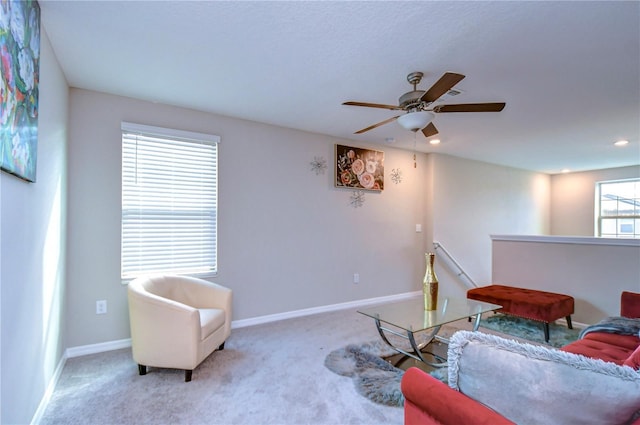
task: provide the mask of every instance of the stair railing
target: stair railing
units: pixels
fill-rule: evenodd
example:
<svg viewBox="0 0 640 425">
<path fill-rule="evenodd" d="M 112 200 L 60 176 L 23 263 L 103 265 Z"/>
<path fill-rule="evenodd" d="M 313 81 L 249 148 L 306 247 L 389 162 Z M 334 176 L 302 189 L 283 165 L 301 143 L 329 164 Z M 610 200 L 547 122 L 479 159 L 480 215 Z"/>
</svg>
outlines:
<svg viewBox="0 0 640 425">
<path fill-rule="evenodd" d="M 474 280 L 466 273 L 462 267 L 455 259 L 446 249 L 440 242 L 434 241 L 433 244 L 436 251 L 440 250 L 447 258 L 451 264 L 453 264 L 457 270 L 455 275 L 459 278 L 463 275 L 471 285 L 466 284 L 470 288 L 474 288 L 478 287 Z"/>
</svg>

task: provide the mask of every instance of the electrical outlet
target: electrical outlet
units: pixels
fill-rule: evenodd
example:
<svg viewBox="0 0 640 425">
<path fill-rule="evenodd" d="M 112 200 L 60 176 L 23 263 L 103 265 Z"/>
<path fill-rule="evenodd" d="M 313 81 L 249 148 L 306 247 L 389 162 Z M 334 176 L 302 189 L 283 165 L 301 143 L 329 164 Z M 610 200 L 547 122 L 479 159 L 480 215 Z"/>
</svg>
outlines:
<svg viewBox="0 0 640 425">
<path fill-rule="evenodd" d="M 107 312 L 107 301 L 105 300 L 99 300 L 97 301 L 96 302 L 96 314 L 106 314 Z"/>
<path fill-rule="evenodd" d="M 360 279 L 359 273 L 354 273 L 353 278 L 353 283 L 359 283 Z"/>
</svg>

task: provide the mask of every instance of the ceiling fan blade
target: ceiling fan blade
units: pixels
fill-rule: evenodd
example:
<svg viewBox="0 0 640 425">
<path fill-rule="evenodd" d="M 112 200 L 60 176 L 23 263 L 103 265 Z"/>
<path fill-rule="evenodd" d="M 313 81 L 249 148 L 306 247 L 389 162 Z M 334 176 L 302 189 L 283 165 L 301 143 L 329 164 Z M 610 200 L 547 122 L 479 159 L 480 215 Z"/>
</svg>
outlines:
<svg viewBox="0 0 640 425">
<path fill-rule="evenodd" d="M 454 112 L 498 112 L 503 110 L 506 104 L 503 102 L 498 102 L 496 103 L 479 103 L 463 104 L 443 105 L 439 105 L 433 108 L 433 112 L 439 113 Z"/>
<path fill-rule="evenodd" d="M 438 131 L 432 121 L 431 123 L 424 128 L 422 129 L 422 133 L 423 133 L 425 137 L 430 137 L 436 134 L 438 134 Z"/>
<path fill-rule="evenodd" d="M 393 117 L 383 121 L 370 126 L 355 132 L 354 134 L 360 134 L 365 132 L 383 125 L 393 121 L 397 119 L 400 116 L 397 116 Z"/>
<path fill-rule="evenodd" d="M 466 76 L 459 74 L 455 73 L 447 72 L 427 91 L 421 96 L 420 101 L 433 102 L 439 98 L 448 91 Z"/>
<path fill-rule="evenodd" d="M 354 106 L 358 106 L 369 107 L 386 109 L 393 110 L 402 110 L 403 108 L 399 106 L 382 104 L 359 102 L 347 101 L 349 102 L 344 102 L 343 105 Z"/>
</svg>

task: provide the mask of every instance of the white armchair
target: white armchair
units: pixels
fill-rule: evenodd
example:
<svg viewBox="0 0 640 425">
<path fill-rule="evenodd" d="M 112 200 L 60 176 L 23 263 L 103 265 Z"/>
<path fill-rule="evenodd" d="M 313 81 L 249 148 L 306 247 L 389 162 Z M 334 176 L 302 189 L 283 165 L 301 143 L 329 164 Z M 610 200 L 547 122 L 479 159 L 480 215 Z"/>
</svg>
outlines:
<svg viewBox="0 0 640 425">
<path fill-rule="evenodd" d="M 136 278 L 128 284 L 128 297 L 133 358 L 138 364 L 140 375 L 146 375 L 147 366 L 185 370 L 185 382 L 191 381 L 192 371 L 216 349 L 222 350 L 231 330 L 232 304 L 232 291 L 220 285 L 196 278 L 181 276 L 162 275 Z"/>
</svg>

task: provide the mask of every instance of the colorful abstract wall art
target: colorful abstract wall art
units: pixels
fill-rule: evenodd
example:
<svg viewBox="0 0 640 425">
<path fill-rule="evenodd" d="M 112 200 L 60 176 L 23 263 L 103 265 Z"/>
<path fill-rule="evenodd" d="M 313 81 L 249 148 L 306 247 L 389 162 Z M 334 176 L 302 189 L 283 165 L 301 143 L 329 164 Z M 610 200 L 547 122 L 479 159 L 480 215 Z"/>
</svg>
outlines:
<svg viewBox="0 0 640 425">
<path fill-rule="evenodd" d="M 0 169 L 30 182 L 35 182 L 36 176 L 38 124 L 38 93 L 40 42 L 40 8 L 37 1 L 31 0 L 16 1 L 12 0 L 0 0 L 0 70 L 1 74 L 0 87 Z"/>
</svg>

